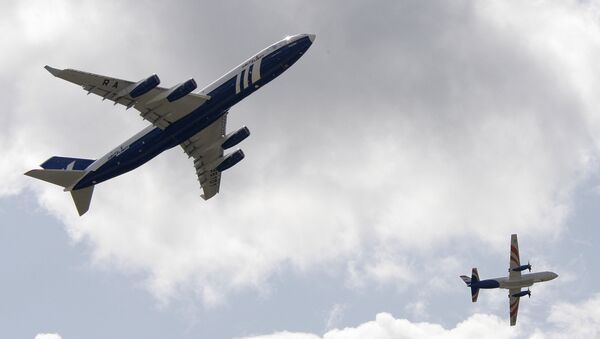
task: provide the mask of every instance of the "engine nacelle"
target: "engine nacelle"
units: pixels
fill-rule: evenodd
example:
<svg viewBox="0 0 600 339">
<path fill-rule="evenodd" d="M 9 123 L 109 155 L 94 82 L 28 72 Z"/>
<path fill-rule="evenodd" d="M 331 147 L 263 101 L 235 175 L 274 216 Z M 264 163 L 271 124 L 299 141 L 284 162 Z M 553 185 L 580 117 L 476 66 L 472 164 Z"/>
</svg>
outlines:
<svg viewBox="0 0 600 339">
<path fill-rule="evenodd" d="M 177 100 L 187 95 L 197 88 L 197 84 L 193 78 L 190 79 L 176 86 L 170 90 L 168 96 L 165 98 L 170 102 L 172 102 Z"/>
<path fill-rule="evenodd" d="M 238 148 L 238 150 L 228 155 L 215 169 L 220 172 L 222 172 L 232 167 L 241 161 L 245 156 L 242 150 Z"/>
<path fill-rule="evenodd" d="M 524 297 L 526 295 L 530 297 L 531 295 L 531 293 L 529 289 L 526 291 L 522 291 L 518 293 L 512 294 L 511 297 L 518 298 Z"/>
<path fill-rule="evenodd" d="M 127 94 L 133 98 L 136 98 L 145 94 L 157 87 L 160 83 L 159 77 L 155 74 L 154 74 L 146 79 L 142 80 L 135 84 L 133 88 Z"/>
<path fill-rule="evenodd" d="M 527 270 L 531 271 L 531 265 L 528 263 L 527 265 L 523 265 L 510 269 L 510 271 L 513 271 L 518 272 L 523 271 L 527 269 Z"/>
<path fill-rule="evenodd" d="M 249 129 L 245 126 L 244 126 L 237 131 L 231 134 L 227 138 L 222 144 L 221 146 L 224 150 L 235 146 L 245 139 L 250 135 L 250 133 Z"/>
<path fill-rule="evenodd" d="M 194 79 L 190 79 L 186 81 L 175 86 L 168 90 L 158 94 L 146 102 L 147 105 L 152 105 L 164 103 L 165 101 L 172 102 L 177 100 L 185 96 L 190 93 L 198 87 Z"/>
</svg>

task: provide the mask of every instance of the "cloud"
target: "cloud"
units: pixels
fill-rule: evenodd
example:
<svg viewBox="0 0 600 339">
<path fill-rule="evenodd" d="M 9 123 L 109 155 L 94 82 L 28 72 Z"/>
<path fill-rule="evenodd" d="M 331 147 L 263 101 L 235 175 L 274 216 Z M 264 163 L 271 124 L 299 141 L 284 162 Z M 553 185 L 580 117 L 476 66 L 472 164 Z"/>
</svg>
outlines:
<svg viewBox="0 0 600 339">
<path fill-rule="evenodd" d="M 551 338 L 591 338 L 600 336 L 600 294 L 596 294 L 586 300 L 577 304 L 562 302 L 552 306 L 548 320 L 558 331 L 554 333 L 551 332 L 547 334 Z M 536 334 L 545 333 L 541 331 Z"/>
<path fill-rule="evenodd" d="M 326 329 L 330 329 L 335 327 L 338 322 L 342 319 L 344 313 L 347 306 L 343 304 L 334 304 L 329 312 L 329 314 L 326 321 Z"/>
<path fill-rule="evenodd" d="M 274 334 L 265 336 L 260 336 L 248 337 L 245 339 L 319 339 L 319 337 L 315 335 L 300 333 L 283 332 L 279 332 Z"/>
<path fill-rule="evenodd" d="M 0 195 L 35 192 L 43 209 L 64 222 L 72 238 L 90 244 L 94 263 L 142 274 L 150 291 L 161 301 L 194 294 L 208 305 L 220 304 L 228 294 L 247 288 L 265 289 L 270 276 L 285 266 L 296 272 L 347 267 L 348 281 L 411 286 L 413 270 L 438 257 L 447 246 L 458 243 L 473 243 L 504 251 L 508 233 L 535 234 L 544 242 L 559 234 L 570 209 L 572 189 L 595 168 L 600 135 L 597 88 L 600 33 L 595 3 L 495 1 L 424 2 L 412 1 L 371 5 L 357 3 L 347 6 L 315 4 L 296 26 L 283 25 L 293 14 L 288 7 L 259 3 L 239 9 L 259 25 L 250 40 L 227 26 L 213 34 L 193 34 L 223 26 L 218 18 L 230 12 L 226 6 L 197 10 L 191 2 L 169 11 L 83 1 L 77 4 L 61 2 L 55 11 L 36 11 L 33 19 L 21 5 L 13 6 L 17 51 L 0 67 L 12 85 L 0 95 L 9 111 L 0 132 L 0 174 L 5 180 Z M 166 86 L 191 75 L 206 84 L 238 62 L 294 29 L 301 31 L 308 27 L 318 35 L 315 45 L 290 71 L 231 110 L 228 129 L 248 124 L 254 135 L 242 145 L 248 158 L 223 175 L 221 193 L 209 202 L 202 201 L 191 163 L 178 148 L 167 152 L 133 172 L 97 186 L 90 212 L 79 219 L 68 196 L 52 186 L 21 175 L 53 154 L 97 158 L 145 126 L 133 110 L 125 111 L 84 95 L 80 89 L 51 77 L 40 67 L 46 63 L 136 79 L 159 70 Z M 63 20 L 54 27 L 31 28 L 31 22 L 51 23 L 57 12 Z M 155 23 L 171 18 L 178 17 L 167 31 Z M 80 18 L 95 12 L 82 27 Z M 189 12 L 204 16 L 191 22 Z M 283 32 L 274 34 L 273 24 Z"/>
<path fill-rule="evenodd" d="M 391 256 L 387 253 L 380 253 L 374 257 L 372 262 L 358 262 L 351 261 L 348 265 L 348 285 L 351 287 L 362 287 L 367 286 L 374 282 L 381 284 L 389 284 L 393 283 L 399 286 L 403 286 L 409 284 L 414 283 L 416 278 L 416 272 L 407 261 L 404 257 L 397 257 Z"/>
<path fill-rule="evenodd" d="M 529 322 L 529 318 L 521 316 L 516 327 L 508 327 L 508 320 L 491 315 L 477 313 L 457 324 L 454 328 L 446 329 L 438 324 L 426 322 L 412 322 L 406 319 L 398 319 L 387 313 L 377 314 L 375 320 L 364 323 L 354 327 L 330 330 L 322 336 L 305 333 L 280 332 L 269 335 L 243 338 L 246 339 L 287 339 L 297 338 L 324 339 L 357 339 L 362 338 L 381 339 L 422 338 L 450 338 L 454 339 L 467 338 L 510 338 L 525 337 L 533 339 L 542 338 L 590 338 L 597 337 L 600 333 L 600 294 L 596 294 L 588 299 L 578 303 L 560 302 L 552 306 L 543 329 L 533 327 L 534 323 Z"/>
<path fill-rule="evenodd" d="M 53 333 L 40 333 L 35 336 L 35 339 L 61 339 L 61 337 L 59 334 Z"/>
<path fill-rule="evenodd" d="M 269 335 L 253 337 L 248 337 L 243 339 L 305 339 L 357 339 L 361 338 L 380 339 L 425 338 L 451 338 L 455 339 L 464 338 L 516 338 L 519 332 L 514 328 L 509 327 L 504 320 L 492 315 L 477 314 L 460 323 L 454 328 L 448 330 L 439 325 L 425 322 L 413 323 L 405 319 L 397 319 L 388 313 L 379 313 L 374 321 L 370 321 L 353 328 L 336 329 L 329 331 L 322 336 L 303 333 L 298 333 L 282 332 Z"/>
</svg>

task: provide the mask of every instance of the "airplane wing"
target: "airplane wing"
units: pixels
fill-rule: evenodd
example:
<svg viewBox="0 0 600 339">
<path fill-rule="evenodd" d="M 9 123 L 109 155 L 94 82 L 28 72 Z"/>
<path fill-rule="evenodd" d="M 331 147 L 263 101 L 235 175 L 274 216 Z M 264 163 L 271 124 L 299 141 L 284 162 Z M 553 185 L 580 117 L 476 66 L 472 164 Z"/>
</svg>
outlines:
<svg viewBox="0 0 600 339">
<path fill-rule="evenodd" d="M 199 181 L 204 193 L 202 196 L 203 199 L 208 200 L 219 192 L 221 173 L 210 165 L 214 162 L 223 157 L 223 150 L 218 142 L 225 136 L 227 115 L 226 113 L 222 117 L 181 144 L 180 145 L 188 156 L 194 159 L 194 164 Z"/>
<path fill-rule="evenodd" d="M 519 304 L 519 299 L 521 298 L 516 297 L 512 297 L 512 295 L 514 295 L 522 291 L 519 287 L 515 289 L 509 289 L 509 308 L 510 322 L 510 326 L 515 326 L 517 319 L 518 310 Z"/>
<path fill-rule="evenodd" d="M 90 94 L 90 92 L 110 101 L 123 105 L 128 109 L 134 107 L 145 120 L 162 129 L 191 112 L 211 97 L 190 92 L 197 87 L 193 79 L 167 90 L 157 86 L 160 81 L 155 74 L 150 77 L 136 83 L 131 81 L 70 69 L 61 70 L 48 66 L 44 66 L 52 75 L 79 85 Z M 177 96 L 178 93 L 183 93 L 183 96 Z"/>
<path fill-rule="evenodd" d="M 521 272 L 519 271 L 512 271 L 513 268 L 520 266 L 520 260 L 518 243 L 517 234 L 512 234 L 511 237 L 510 261 L 509 264 L 509 279 L 513 278 L 517 278 L 521 276 Z"/>
</svg>

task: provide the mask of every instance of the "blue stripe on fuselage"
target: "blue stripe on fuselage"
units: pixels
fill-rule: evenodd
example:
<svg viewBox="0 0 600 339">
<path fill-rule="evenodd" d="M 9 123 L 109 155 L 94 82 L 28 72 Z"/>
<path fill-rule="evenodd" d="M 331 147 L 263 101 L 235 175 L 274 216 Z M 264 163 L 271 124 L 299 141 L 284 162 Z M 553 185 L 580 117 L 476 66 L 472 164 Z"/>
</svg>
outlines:
<svg viewBox="0 0 600 339">
<path fill-rule="evenodd" d="M 189 114 L 176 121 L 163 130 L 155 128 L 130 144 L 128 148 L 116 155 L 96 170 L 89 173 L 77 183 L 73 189 L 79 189 L 94 185 L 130 171 L 142 165 L 161 153 L 180 144 L 208 126 L 221 117 L 231 107 L 258 89 L 278 76 L 298 60 L 311 45 L 309 37 L 302 37 L 292 47 L 284 46 L 263 57 L 260 66 L 261 78 L 252 85 L 243 89 L 243 78 L 240 79 L 240 93 L 236 94 L 235 88 L 237 74 L 209 93 L 210 99 Z"/>
</svg>

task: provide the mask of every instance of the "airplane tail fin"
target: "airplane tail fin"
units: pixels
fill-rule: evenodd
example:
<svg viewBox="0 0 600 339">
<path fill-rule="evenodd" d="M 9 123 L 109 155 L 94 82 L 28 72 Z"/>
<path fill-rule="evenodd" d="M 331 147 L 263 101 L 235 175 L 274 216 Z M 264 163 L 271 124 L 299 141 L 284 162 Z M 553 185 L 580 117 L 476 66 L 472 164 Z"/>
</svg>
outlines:
<svg viewBox="0 0 600 339">
<path fill-rule="evenodd" d="M 60 157 L 52 157 L 46 161 L 40 166 L 44 169 L 36 169 L 26 172 L 25 175 L 54 184 L 63 187 L 65 191 L 70 191 L 79 214 L 82 215 L 88 211 L 91 202 L 94 186 L 91 186 L 75 190 L 71 188 L 88 172 L 84 170 L 94 161 L 89 159 L 84 159 Z"/>
<path fill-rule="evenodd" d="M 467 286 L 471 286 L 471 278 L 467 276 L 463 275 L 461 275 L 460 278 L 465 282 Z"/>
<path fill-rule="evenodd" d="M 471 281 L 471 285 L 470 283 L 471 289 L 472 302 L 476 302 L 478 298 L 479 291 L 479 287 L 475 287 L 472 285 L 480 281 L 479 276 L 477 268 L 473 268 L 472 270 Z"/>
</svg>

